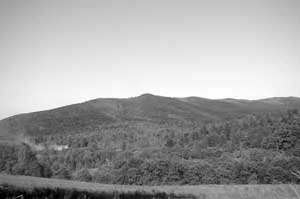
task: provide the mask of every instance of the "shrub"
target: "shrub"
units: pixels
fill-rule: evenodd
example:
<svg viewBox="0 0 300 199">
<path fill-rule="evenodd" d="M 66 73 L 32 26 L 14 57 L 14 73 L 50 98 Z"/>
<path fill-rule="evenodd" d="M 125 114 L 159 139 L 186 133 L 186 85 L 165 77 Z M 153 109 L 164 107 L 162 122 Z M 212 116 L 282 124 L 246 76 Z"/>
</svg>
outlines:
<svg viewBox="0 0 300 199">
<path fill-rule="evenodd" d="M 73 180 L 84 181 L 88 182 L 92 181 L 92 177 L 88 170 L 86 169 L 82 169 L 77 171 L 73 174 L 72 178 Z"/>
</svg>

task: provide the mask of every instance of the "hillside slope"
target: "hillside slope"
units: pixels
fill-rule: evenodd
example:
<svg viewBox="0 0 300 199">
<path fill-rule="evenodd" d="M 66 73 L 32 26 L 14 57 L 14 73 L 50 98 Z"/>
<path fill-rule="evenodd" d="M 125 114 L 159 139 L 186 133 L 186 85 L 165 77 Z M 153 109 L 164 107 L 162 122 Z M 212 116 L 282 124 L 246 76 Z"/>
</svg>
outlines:
<svg viewBox="0 0 300 199">
<path fill-rule="evenodd" d="M 176 98 L 157 96 L 150 94 L 144 94 L 138 97 L 122 99 L 101 98 L 81 103 L 45 111 L 17 115 L 0 121 L 0 139 L 10 139 L 20 135 L 47 134 L 78 132 L 84 129 L 92 129 L 102 125 L 116 122 L 137 121 L 156 123 L 169 123 L 178 124 L 201 123 L 207 121 L 215 121 L 243 116 L 247 114 L 262 112 L 279 112 L 291 108 L 300 108 L 300 98 L 291 97 L 285 98 L 272 98 L 252 101 L 248 100 L 227 99 L 215 100 L 196 97 Z"/>
</svg>

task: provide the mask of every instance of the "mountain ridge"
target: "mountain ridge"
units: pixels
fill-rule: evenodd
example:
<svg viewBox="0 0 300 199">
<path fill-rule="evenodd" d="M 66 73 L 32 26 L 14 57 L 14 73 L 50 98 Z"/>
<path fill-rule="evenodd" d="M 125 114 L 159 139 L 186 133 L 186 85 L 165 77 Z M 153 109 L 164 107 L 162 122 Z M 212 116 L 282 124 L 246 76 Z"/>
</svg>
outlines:
<svg viewBox="0 0 300 199">
<path fill-rule="evenodd" d="M 240 98 L 242 99 L 232 98 L 217 98 L 217 99 L 201 97 L 196 96 L 180 97 L 170 97 L 158 95 L 156 95 L 149 93 L 145 93 L 134 97 L 125 97 L 119 98 L 115 97 L 103 98 L 97 98 L 80 102 L 78 102 L 71 104 L 67 105 L 63 105 L 56 107 L 53 108 L 36 111 L 26 112 L 20 113 L 7 117 L 0 119 L 0 121 L 13 117 L 28 114 L 38 113 L 46 111 L 50 111 L 59 109 L 75 105 L 83 104 L 89 102 L 100 100 L 127 100 L 134 99 L 142 97 L 150 96 L 161 97 L 178 99 L 184 101 L 184 99 L 201 99 L 206 100 L 215 101 L 234 102 L 232 101 L 245 102 L 264 101 L 268 101 L 272 99 L 293 99 L 300 102 L 300 97 L 293 96 L 279 97 L 271 97 L 255 99 L 246 99 Z"/>
<path fill-rule="evenodd" d="M 227 98 L 223 99 L 210 99 L 198 97 L 187 97 L 183 98 L 175 97 L 169 97 L 154 95 L 149 93 L 145 93 L 136 97 L 126 98 L 99 98 L 75 104 L 60 107 L 48 110 L 39 111 L 30 113 L 25 113 L 13 116 L 0 120 L 0 138 L 21 134 L 27 135 L 41 133 L 48 133 L 48 134 L 60 132 L 81 131 L 85 128 L 95 128 L 102 125 L 110 123 L 132 121 L 142 121 L 156 123 L 160 123 L 189 124 L 194 122 L 201 123 L 211 121 L 217 121 L 239 117 L 249 114 L 257 113 L 280 112 L 287 109 L 300 107 L 300 98 L 296 97 L 278 97 L 255 100 L 248 100 Z"/>
</svg>

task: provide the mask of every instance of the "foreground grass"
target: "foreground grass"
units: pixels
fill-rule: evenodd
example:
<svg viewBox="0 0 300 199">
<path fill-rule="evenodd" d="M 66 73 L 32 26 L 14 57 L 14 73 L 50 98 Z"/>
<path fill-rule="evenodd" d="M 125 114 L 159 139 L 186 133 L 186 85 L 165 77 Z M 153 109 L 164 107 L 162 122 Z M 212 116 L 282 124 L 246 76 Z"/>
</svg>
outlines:
<svg viewBox="0 0 300 199">
<path fill-rule="evenodd" d="M 130 198 L 143 199 L 154 198 L 158 199 L 171 198 L 182 198 L 189 199 L 193 198 L 208 199 L 271 199 L 300 199 L 300 185 L 288 185 L 284 184 L 276 185 L 210 185 L 188 186 L 140 186 L 118 185 L 111 185 L 64 180 L 40 178 L 35 177 L 4 175 L 0 174 L 0 194 L 7 194 L 5 195 L 0 195 L 1 198 L 12 198 L 23 194 L 25 199 L 30 198 L 55 198 L 94 198 L 111 199 L 116 198 L 125 199 Z"/>
</svg>

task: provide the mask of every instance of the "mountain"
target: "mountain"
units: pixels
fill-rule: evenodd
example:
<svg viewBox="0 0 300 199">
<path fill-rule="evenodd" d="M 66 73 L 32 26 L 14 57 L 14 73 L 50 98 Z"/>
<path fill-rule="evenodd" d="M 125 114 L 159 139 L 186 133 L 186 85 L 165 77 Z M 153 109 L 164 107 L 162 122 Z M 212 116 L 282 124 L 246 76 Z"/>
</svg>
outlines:
<svg viewBox="0 0 300 199">
<path fill-rule="evenodd" d="M 4 119 L 0 121 L 0 139 L 12 139 L 20 135 L 52 134 L 65 132 L 66 133 L 82 131 L 84 129 L 92 129 L 105 124 L 120 123 L 130 121 L 140 122 L 139 121 L 159 124 L 162 123 L 169 123 L 185 125 L 192 123 L 200 123 L 210 121 L 216 121 L 244 116 L 245 115 L 255 113 L 281 112 L 287 109 L 300 107 L 300 98 L 294 97 L 280 97 L 257 100 L 223 99 L 216 100 L 197 97 L 176 98 L 159 96 L 148 94 L 144 94 L 137 97 L 120 99 L 114 98 L 101 98 L 77 104 L 62 107 L 50 110 L 18 115 Z"/>
<path fill-rule="evenodd" d="M 107 98 L 94 100 L 50 110 L 13 116 L 0 121 L 0 171 L 16 175 L 27 175 L 88 181 L 111 184 L 149 185 L 218 184 L 243 184 L 254 183 L 263 184 L 286 183 L 300 183 L 300 179 L 295 178 L 293 172 L 300 171 L 300 99 L 292 97 L 284 98 L 272 98 L 256 100 L 230 99 L 223 99 L 215 100 L 196 97 L 179 98 L 158 96 L 150 94 L 144 94 L 137 97 L 122 99 Z"/>
</svg>

